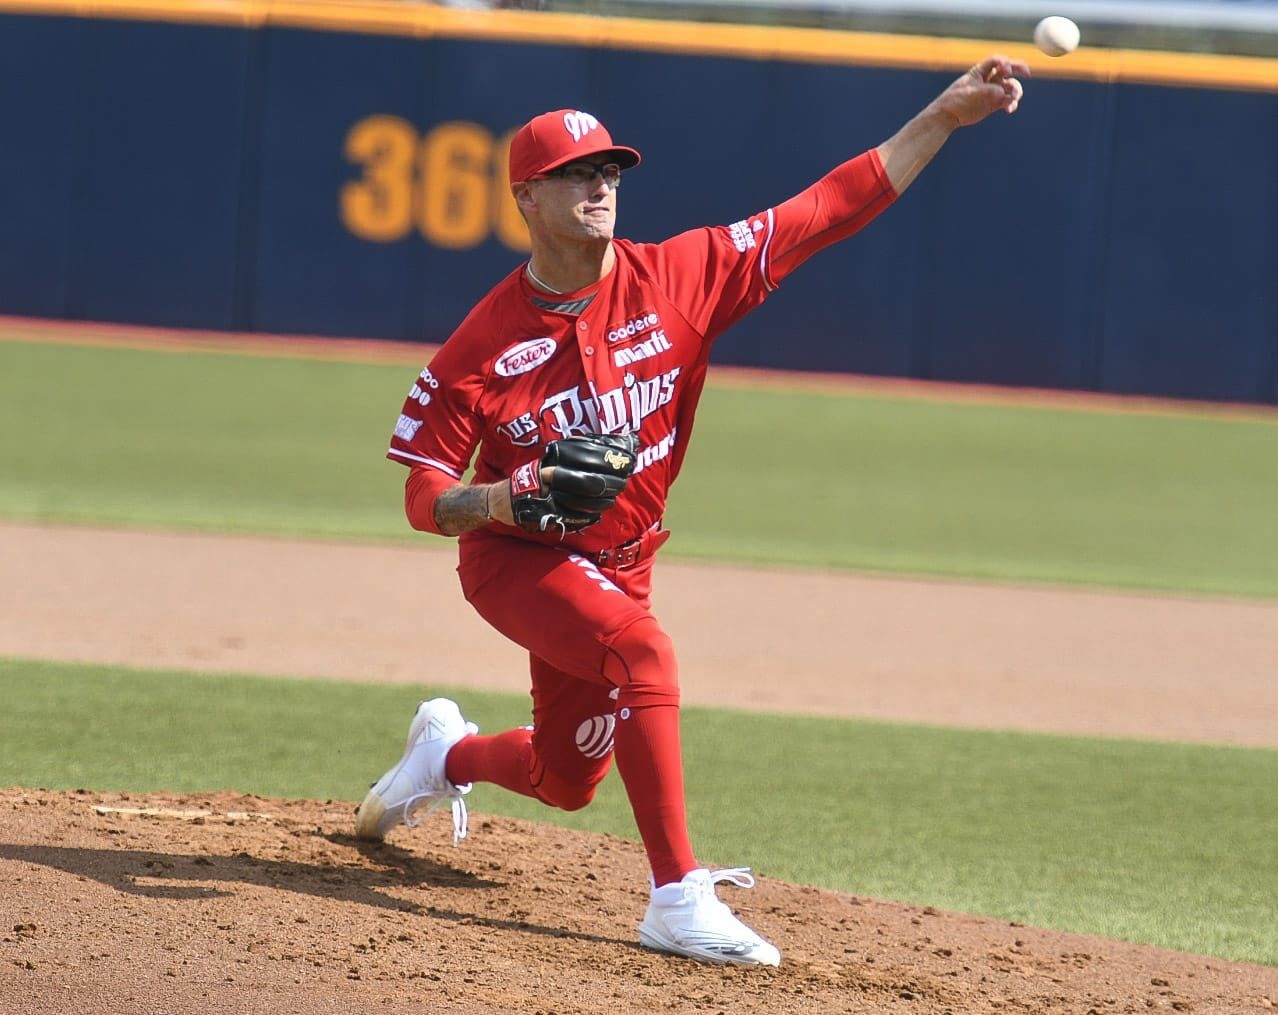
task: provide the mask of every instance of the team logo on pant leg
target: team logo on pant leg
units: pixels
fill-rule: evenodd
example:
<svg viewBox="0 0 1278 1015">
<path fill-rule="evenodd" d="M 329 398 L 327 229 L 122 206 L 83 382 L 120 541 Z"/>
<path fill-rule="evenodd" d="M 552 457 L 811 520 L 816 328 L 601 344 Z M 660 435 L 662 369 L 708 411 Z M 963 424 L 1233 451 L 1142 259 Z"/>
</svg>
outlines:
<svg viewBox="0 0 1278 1015">
<path fill-rule="evenodd" d="M 603 757 L 613 750 L 613 737 L 615 725 L 614 715 L 604 715 L 590 718 L 582 722 L 576 732 L 575 739 L 577 748 L 588 758 L 598 759 Z"/>
<path fill-rule="evenodd" d="M 594 582 L 602 591 L 623 593 L 621 589 L 604 575 L 593 561 L 576 554 L 569 554 L 569 560 L 582 570 L 590 580 Z"/>
</svg>

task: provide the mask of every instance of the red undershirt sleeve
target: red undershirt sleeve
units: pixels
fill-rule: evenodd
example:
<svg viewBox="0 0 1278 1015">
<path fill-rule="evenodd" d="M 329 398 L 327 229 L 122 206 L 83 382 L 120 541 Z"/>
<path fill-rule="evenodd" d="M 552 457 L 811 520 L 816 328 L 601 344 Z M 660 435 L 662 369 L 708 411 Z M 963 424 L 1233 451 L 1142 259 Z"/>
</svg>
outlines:
<svg viewBox="0 0 1278 1015">
<path fill-rule="evenodd" d="M 773 288 L 815 253 L 857 232 L 890 205 L 897 196 L 874 148 L 839 166 L 808 188 L 775 208 L 776 226 L 771 242 L 771 255 L 765 268 L 768 281 Z"/>
<path fill-rule="evenodd" d="M 435 520 L 434 509 L 436 500 L 447 489 L 459 485 L 457 480 L 440 470 L 428 467 L 415 467 L 410 469 L 405 486 L 405 513 L 413 529 L 444 535 Z"/>
</svg>

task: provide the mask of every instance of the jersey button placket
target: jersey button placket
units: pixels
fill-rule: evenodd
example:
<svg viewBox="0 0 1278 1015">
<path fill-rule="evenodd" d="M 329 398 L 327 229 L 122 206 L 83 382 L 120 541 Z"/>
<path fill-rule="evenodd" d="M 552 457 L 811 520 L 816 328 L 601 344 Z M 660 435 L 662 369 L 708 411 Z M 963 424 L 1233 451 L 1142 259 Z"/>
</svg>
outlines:
<svg viewBox="0 0 1278 1015">
<path fill-rule="evenodd" d="M 588 333 L 589 327 L 588 323 L 583 320 L 579 320 L 577 326 L 579 332 L 582 339 L 585 339 Z M 594 352 L 594 347 L 590 344 L 583 344 L 582 351 L 585 356 L 592 356 Z"/>
</svg>

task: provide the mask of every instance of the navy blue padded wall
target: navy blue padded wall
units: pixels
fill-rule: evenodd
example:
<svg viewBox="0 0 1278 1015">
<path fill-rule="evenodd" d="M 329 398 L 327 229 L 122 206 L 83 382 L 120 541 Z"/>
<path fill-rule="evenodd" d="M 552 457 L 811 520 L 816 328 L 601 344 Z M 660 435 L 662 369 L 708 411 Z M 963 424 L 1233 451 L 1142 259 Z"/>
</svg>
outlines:
<svg viewBox="0 0 1278 1015">
<path fill-rule="evenodd" d="M 0 158 L 0 312 L 179 326 L 443 341 L 478 298 L 526 256 L 493 202 L 503 199 L 500 140 L 531 116 L 553 107 L 587 108 L 645 156 L 620 193 L 620 234 L 652 242 L 698 225 L 730 223 L 783 201 L 839 162 L 885 140 L 945 86 L 952 73 L 553 44 L 49 17 L 3 16 L 0 49 L 13 102 Z M 715 362 L 1220 399 L 1278 401 L 1278 93 L 1032 78 L 1021 111 L 958 133 L 903 198 L 857 236 L 817 255 L 715 346 Z M 411 193 L 411 221 L 381 237 L 352 225 L 341 209 L 353 185 L 377 205 L 382 190 L 344 150 L 352 128 L 382 117 L 393 123 L 412 149 L 399 193 Z M 456 204 L 476 229 L 451 244 L 429 223 L 448 219 Z"/>
<path fill-rule="evenodd" d="M 358 240 L 343 229 L 337 209 L 342 183 L 361 174 L 343 155 L 346 132 L 369 113 L 380 113 L 419 123 L 427 111 L 420 84 L 432 44 L 396 37 L 366 37 L 268 28 L 264 59 L 261 131 L 256 143 L 259 177 L 255 283 L 249 315 L 252 328 L 264 331 L 408 338 L 419 332 L 420 318 L 412 312 L 415 289 L 420 285 L 422 252 L 418 243 L 381 244 Z"/>
<path fill-rule="evenodd" d="M 1272 397 L 1273 365 L 1278 342 L 1273 315 L 1273 294 L 1277 286 L 1272 204 L 1278 197 L 1278 95 L 1128 86 L 1117 90 L 1113 182 L 1109 213 L 1106 289 L 1101 293 L 1103 353 L 1099 382 L 1108 391 L 1221 399 L 1265 400 Z"/>
<path fill-rule="evenodd" d="M 230 328 L 234 322 L 235 268 L 241 245 L 238 217 L 249 32 L 227 28 L 87 20 L 83 23 L 76 133 L 67 311 L 71 317 L 210 328 Z"/>
<path fill-rule="evenodd" d="M 65 315 L 77 92 L 82 84 L 78 71 L 81 24 L 76 20 L 26 17 L 4 18 L 0 32 L 0 62 L 4 69 L 6 134 L 0 152 L 0 308 L 3 313 L 53 317 Z"/>
</svg>

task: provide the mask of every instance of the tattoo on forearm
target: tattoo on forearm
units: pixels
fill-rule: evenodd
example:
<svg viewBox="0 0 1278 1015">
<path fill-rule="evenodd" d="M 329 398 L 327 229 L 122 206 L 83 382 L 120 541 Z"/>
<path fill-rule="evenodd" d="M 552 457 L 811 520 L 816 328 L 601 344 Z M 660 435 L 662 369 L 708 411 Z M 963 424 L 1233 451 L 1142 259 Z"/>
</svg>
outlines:
<svg viewBox="0 0 1278 1015">
<path fill-rule="evenodd" d="M 458 486 L 447 490 L 438 497 L 434 506 L 434 518 L 442 532 L 448 535 L 457 535 L 480 527 L 491 521 L 489 500 L 491 491 L 488 485 L 475 486 Z"/>
</svg>

